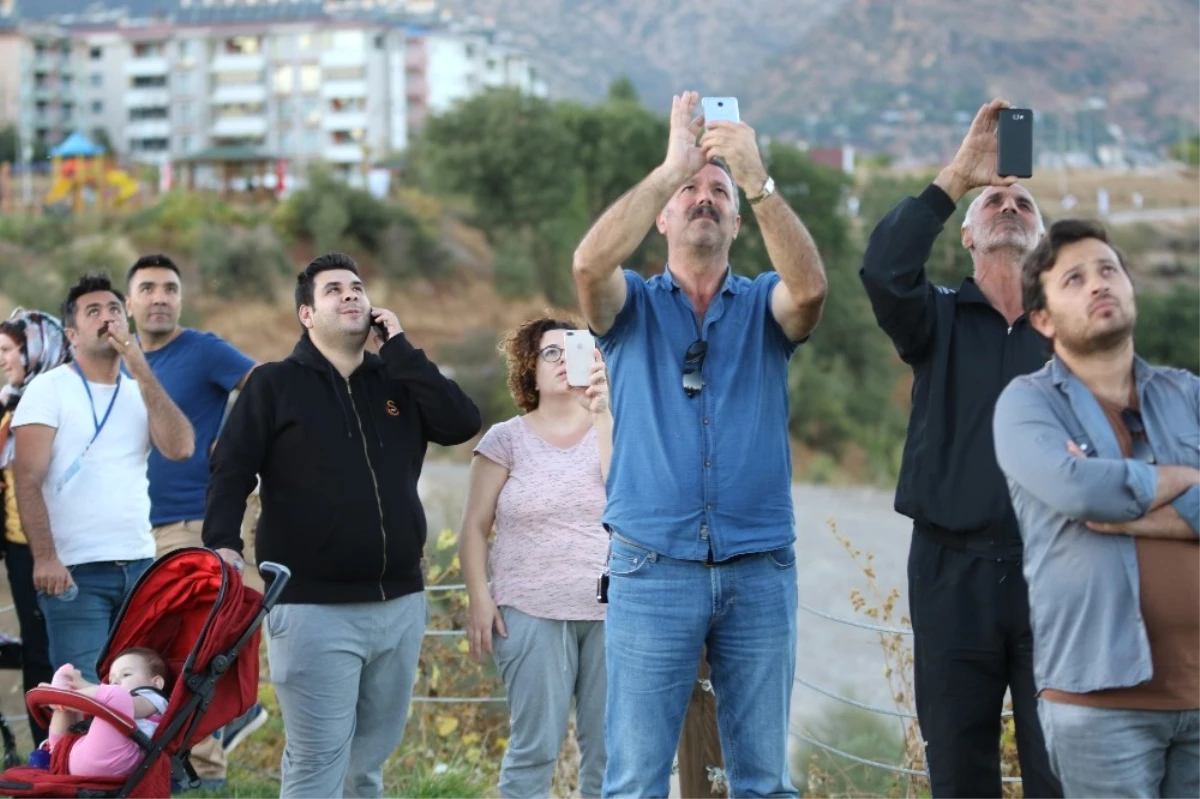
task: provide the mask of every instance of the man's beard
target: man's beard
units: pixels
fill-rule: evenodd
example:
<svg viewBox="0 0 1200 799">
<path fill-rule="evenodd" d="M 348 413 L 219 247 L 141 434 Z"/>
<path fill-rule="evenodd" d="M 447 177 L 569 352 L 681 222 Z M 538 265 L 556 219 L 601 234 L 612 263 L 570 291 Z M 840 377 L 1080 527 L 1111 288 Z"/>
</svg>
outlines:
<svg viewBox="0 0 1200 799">
<path fill-rule="evenodd" d="M 980 249 L 985 252 L 1009 251 L 1023 256 L 1033 250 L 1036 245 L 1036 240 L 1027 230 L 1014 227 L 1009 230 L 994 231 L 983 241 L 983 245 Z"/>
<path fill-rule="evenodd" d="M 1064 336 L 1059 335 L 1060 343 L 1069 351 L 1078 355 L 1088 356 L 1111 351 L 1118 349 L 1122 346 L 1132 337 L 1136 323 L 1135 319 L 1125 318 L 1120 325 L 1101 332 L 1076 336 L 1072 335 Z"/>
</svg>

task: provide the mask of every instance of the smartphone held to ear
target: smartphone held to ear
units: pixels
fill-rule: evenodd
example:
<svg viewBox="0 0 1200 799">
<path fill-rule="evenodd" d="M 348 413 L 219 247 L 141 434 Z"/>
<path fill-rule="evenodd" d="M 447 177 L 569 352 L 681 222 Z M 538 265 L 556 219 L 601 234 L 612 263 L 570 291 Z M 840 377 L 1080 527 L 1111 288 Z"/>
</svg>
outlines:
<svg viewBox="0 0 1200 799">
<path fill-rule="evenodd" d="M 740 123 L 740 115 L 737 97 L 703 97 L 701 101 L 702 111 L 706 125 L 716 121 L 726 121 L 734 123 Z"/>
<path fill-rule="evenodd" d="M 999 111 L 997 134 L 998 162 L 997 174 L 1001 177 L 1029 178 L 1033 175 L 1033 113 L 1031 109 L 1006 108 Z"/>
<path fill-rule="evenodd" d="M 595 343 L 594 338 L 588 330 L 565 330 L 564 335 L 565 340 L 564 355 L 566 360 L 567 380 L 569 386 L 576 387 L 585 387 L 590 385 L 591 373 L 591 367 L 595 360 Z"/>
</svg>

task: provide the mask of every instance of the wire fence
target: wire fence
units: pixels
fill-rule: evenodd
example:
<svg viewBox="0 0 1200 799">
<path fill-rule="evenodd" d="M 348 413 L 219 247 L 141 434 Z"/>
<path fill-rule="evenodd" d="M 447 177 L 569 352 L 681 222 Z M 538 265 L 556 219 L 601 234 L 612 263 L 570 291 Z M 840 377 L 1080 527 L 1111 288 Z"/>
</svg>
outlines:
<svg viewBox="0 0 1200 799">
<path fill-rule="evenodd" d="M 793 727 L 788 733 L 796 739 L 841 758 L 862 765 L 906 776 L 927 777 L 927 772 L 863 758 L 816 739 Z M 916 714 L 905 710 L 879 707 L 846 697 L 797 675 L 794 680 L 800 685 L 839 703 L 875 714 L 910 720 L 916 719 Z M 912 628 L 878 625 L 847 618 L 830 613 L 801 602 L 798 609 L 808 614 L 847 627 L 883 634 L 912 636 Z M 415 696 L 410 700 L 415 704 L 498 704 L 507 702 L 506 696 L 467 697 L 463 696 Z M 465 583 L 429 585 L 425 589 L 428 594 L 466 591 Z M 436 638 L 465 637 L 466 631 L 459 629 L 435 629 L 425 631 L 425 637 Z M 232 766 L 278 781 L 278 773 L 231 762 Z M 14 604 L 0 606 L 0 614 L 13 612 Z M 1021 777 L 1003 777 L 1005 783 L 1020 783 Z M 28 725 L 28 720 L 23 716 L 15 721 Z M 1004 717 L 1012 716 L 1011 711 L 1004 711 Z"/>
</svg>

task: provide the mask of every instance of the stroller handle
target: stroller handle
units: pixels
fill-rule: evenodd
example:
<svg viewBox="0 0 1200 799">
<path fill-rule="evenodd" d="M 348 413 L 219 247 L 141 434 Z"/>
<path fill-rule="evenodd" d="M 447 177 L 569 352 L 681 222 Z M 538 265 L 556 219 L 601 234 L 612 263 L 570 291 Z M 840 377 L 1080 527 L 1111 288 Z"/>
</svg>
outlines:
<svg viewBox="0 0 1200 799">
<path fill-rule="evenodd" d="M 270 577 L 269 582 L 261 605 L 265 610 L 269 610 L 274 606 L 290 579 L 291 573 L 287 567 L 276 562 L 264 561 L 258 565 L 260 573 Z"/>
</svg>

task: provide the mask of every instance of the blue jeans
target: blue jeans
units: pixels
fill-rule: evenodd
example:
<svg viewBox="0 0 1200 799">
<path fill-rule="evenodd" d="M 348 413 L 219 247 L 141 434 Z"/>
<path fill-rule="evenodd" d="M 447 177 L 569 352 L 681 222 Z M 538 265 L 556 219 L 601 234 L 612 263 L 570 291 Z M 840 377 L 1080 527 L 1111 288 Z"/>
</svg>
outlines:
<svg viewBox="0 0 1200 799">
<path fill-rule="evenodd" d="M 605 728 L 607 759 L 602 795 L 606 797 L 667 797 L 672 766 L 703 645 L 707 645 L 720 737 L 732 797 L 798 796 L 789 774 L 787 757 L 790 707 L 796 656 L 797 579 L 794 549 L 790 546 L 716 565 L 667 558 L 614 535 L 610 544 L 609 605 L 606 624 L 606 663 L 608 682 Z"/>
<path fill-rule="evenodd" d="M 140 560 L 87 563 L 68 567 L 76 588 L 59 595 L 51 595 L 38 591 L 38 602 L 45 619 L 50 645 L 50 660 L 54 670 L 69 662 L 81 672 L 84 679 L 98 683 L 97 661 L 126 598 L 136 582 L 152 563 L 152 557 Z"/>
<path fill-rule="evenodd" d="M 1061 781 L 1065 797 L 1200 797 L 1200 711 L 1147 711 L 1087 707 L 1039 699 L 1039 712 L 1052 768 Z"/>
</svg>

